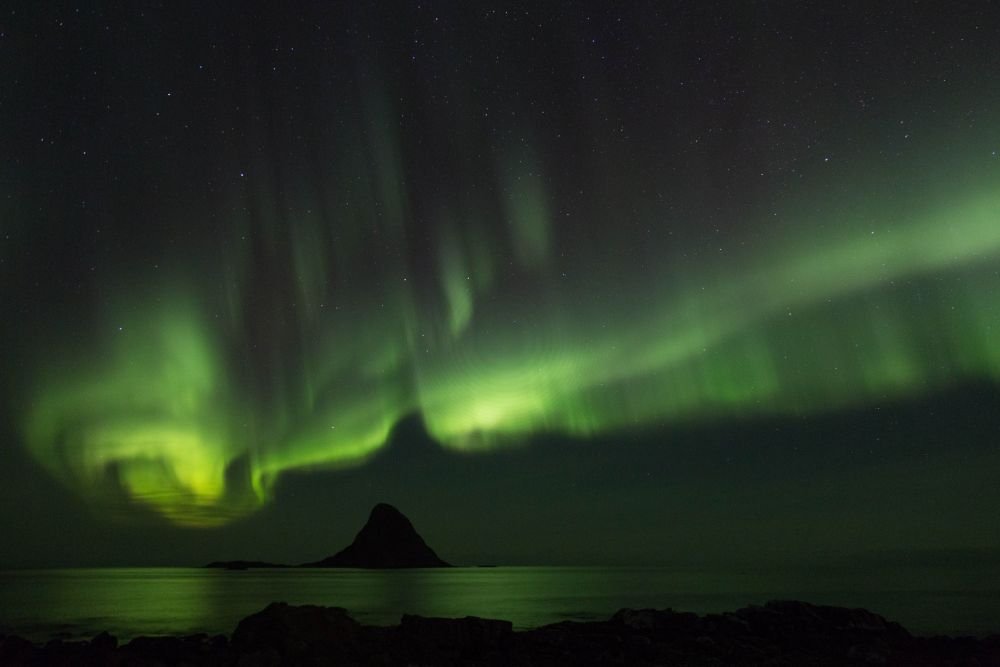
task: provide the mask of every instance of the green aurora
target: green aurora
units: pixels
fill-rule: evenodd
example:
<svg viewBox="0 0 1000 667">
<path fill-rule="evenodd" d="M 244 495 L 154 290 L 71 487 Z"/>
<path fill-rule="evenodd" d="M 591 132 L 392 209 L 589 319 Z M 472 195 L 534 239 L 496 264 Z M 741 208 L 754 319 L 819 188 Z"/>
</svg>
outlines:
<svg viewBox="0 0 1000 667">
<path fill-rule="evenodd" d="M 339 245 L 316 220 L 295 220 L 284 239 L 266 225 L 239 230 L 240 239 L 270 237 L 245 252 L 225 255 L 222 280 L 193 285 L 179 279 L 139 290 L 123 288 L 96 332 L 73 332 L 89 352 L 53 355 L 41 366 L 25 430 L 31 453 L 53 474 L 93 502 L 136 501 L 179 524 L 210 527 L 230 520 L 264 504 L 283 470 L 360 465 L 385 444 L 396 422 L 419 412 L 433 438 L 449 449 L 472 452 L 522 443 L 543 432 L 583 437 L 676 422 L 743 415 L 809 413 L 891 398 L 924 394 L 966 379 L 1000 379 L 1000 310 L 994 297 L 1000 286 L 1000 190 L 971 180 L 929 203 L 900 210 L 878 200 L 819 208 L 817 215 L 844 215 L 782 230 L 779 225 L 754 247 L 693 263 L 680 252 L 660 265 L 618 266 L 589 281 L 573 281 L 553 260 L 562 244 L 550 219 L 554 207 L 534 170 L 508 186 L 503 227 L 459 223 L 444 213 L 433 248 L 433 281 L 409 278 L 399 250 L 407 243 L 408 216 L 403 195 L 380 197 L 389 202 L 372 234 L 384 235 L 380 260 L 368 263 L 369 279 L 352 284 L 342 277 L 365 270 L 363 237 Z M 267 267 L 289 267 L 262 283 L 248 267 L 260 264 L 262 250 Z M 518 290 L 498 290 L 500 280 L 518 281 Z M 484 248 L 503 243 L 507 258 Z"/>
<path fill-rule="evenodd" d="M 146 519 L 152 513 L 181 526 L 220 526 L 252 513 L 274 499 L 283 473 L 360 466 L 382 451 L 399 422 L 417 414 L 431 437 L 457 457 L 534 444 L 662 433 L 663 459 L 672 464 L 671 429 L 733 420 L 814 415 L 925 397 L 969 383 L 1000 382 L 1000 96 L 994 8 L 949 13 L 887 4 L 801 6 L 770 3 L 549 4 L 485 11 L 475 3 L 309 3 L 291 12 L 276 4 L 198 7 L 198 12 L 125 5 L 65 14 L 36 2 L 25 30 L 3 27 L 23 56 L 6 69 L 0 123 L 9 159 L 0 166 L 0 268 L 4 272 L 6 376 L 13 443 L 103 516 Z M 606 501 L 584 491 L 564 503 Z"/>
</svg>

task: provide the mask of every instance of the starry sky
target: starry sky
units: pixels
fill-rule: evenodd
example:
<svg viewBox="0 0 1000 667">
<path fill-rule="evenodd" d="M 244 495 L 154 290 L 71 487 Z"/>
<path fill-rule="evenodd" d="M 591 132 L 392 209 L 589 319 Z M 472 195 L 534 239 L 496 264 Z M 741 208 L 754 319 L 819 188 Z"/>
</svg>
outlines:
<svg viewBox="0 0 1000 667">
<path fill-rule="evenodd" d="M 999 12 L 984 1 L 945 12 L 941 3 L 634 2 L 473 3 L 469 2 L 304 3 L 291 10 L 277 3 L 17 3 L 0 14 L 0 376 L 0 565 L 191 564 L 218 558 L 314 561 L 349 541 L 375 501 L 399 505 L 445 559 L 464 563 L 715 563 L 718 567 L 980 562 L 1000 553 L 998 411 L 1000 372 L 1000 110 Z"/>
</svg>

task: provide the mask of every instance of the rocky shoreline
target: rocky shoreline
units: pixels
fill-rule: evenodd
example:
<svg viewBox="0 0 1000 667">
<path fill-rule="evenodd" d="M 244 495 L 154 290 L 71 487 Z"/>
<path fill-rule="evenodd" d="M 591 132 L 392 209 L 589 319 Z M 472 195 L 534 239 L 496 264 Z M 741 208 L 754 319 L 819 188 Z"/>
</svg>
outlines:
<svg viewBox="0 0 1000 667">
<path fill-rule="evenodd" d="M 916 667 L 933 665 L 1000 666 L 1000 634 L 985 638 L 915 637 L 901 626 L 866 610 L 813 605 L 796 601 L 774 601 L 728 613 L 703 615 L 667 610 L 621 610 L 605 621 L 561 622 L 515 633 L 509 621 L 470 617 L 454 619 L 403 616 L 398 626 L 362 626 L 342 608 L 274 604 L 241 620 L 231 636 L 138 637 L 123 645 L 106 633 L 78 643 L 55 640 L 40 646 L 15 636 L 0 637 L 0 665 L 110 665 L 114 666 L 199 665 L 258 667 L 277 665 L 460 665 L 464 666 L 537 665 L 882 665 Z"/>
</svg>

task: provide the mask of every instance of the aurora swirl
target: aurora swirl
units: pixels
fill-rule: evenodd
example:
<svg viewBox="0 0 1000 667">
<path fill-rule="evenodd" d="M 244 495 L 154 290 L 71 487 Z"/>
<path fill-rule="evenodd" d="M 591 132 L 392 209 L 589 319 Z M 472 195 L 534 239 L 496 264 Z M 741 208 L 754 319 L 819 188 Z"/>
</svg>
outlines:
<svg viewBox="0 0 1000 667">
<path fill-rule="evenodd" d="M 681 127 L 666 129 L 658 116 L 609 101 L 612 112 L 567 111 L 552 123 L 512 100 L 491 133 L 472 98 L 439 115 L 418 112 L 442 91 L 406 103 L 407 83 L 382 68 L 346 67 L 327 59 L 340 78 L 301 99 L 273 79 L 256 80 L 232 66 L 237 107 L 242 140 L 215 155 L 188 147 L 224 175 L 207 195 L 189 194 L 183 176 L 174 175 L 161 200 L 146 192 L 138 208 L 153 210 L 152 250 L 95 271 L 91 289 L 102 296 L 87 319 L 50 328 L 30 365 L 21 426 L 28 452 L 49 472 L 88 501 L 115 506 L 138 504 L 179 524 L 211 527 L 244 515 L 266 503 L 285 471 L 362 465 L 383 447 L 398 421 L 416 413 L 442 448 L 483 454 L 552 433 L 579 437 L 746 416 L 806 414 L 929 394 L 969 380 L 1000 381 L 1000 184 L 995 154 L 981 148 L 981 130 L 945 129 L 888 166 L 879 145 L 840 159 L 835 136 L 825 154 L 798 146 L 796 137 L 774 139 L 776 154 L 793 155 L 799 171 L 768 178 L 768 166 L 794 160 L 770 156 L 744 160 L 729 184 L 700 147 L 688 148 L 682 171 L 658 158 L 702 135 L 688 101 Z M 596 126 L 609 113 L 638 136 L 627 145 L 597 134 L 567 150 L 552 125 Z M 855 126 L 856 133 L 881 132 L 894 109 Z M 550 108 L 574 109 L 594 95 L 564 93 Z M 314 123 L 310 142 L 296 140 L 301 107 Z M 756 81 L 756 99 L 780 99 L 783 88 Z M 456 77 L 441 88 L 461 99 L 464 79 Z M 255 103 L 254 87 L 283 102 Z"/>
<path fill-rule="evenodd" d="M 44 371 L 26 427 L 32 453 L 56 475 L 88 496 L 100 497 L 110 484 L 176 522 L 202 525 L 224 521 L 265 502 L 274 479 L 287 469 L 361 464 L 384 444 L 395 422 L 417 412 L 443 447 L 480 451 L 550 431 L 582 436 L 678 420 L 706 419 L 737 413 L 789 413 L 828 410 L 867 400 L 925 393 L 967 378 L 1000 379 L 1000 350 L 992 333 L 1000 328 L 1000 312 L 991 296 L 1000 286 L 1000 193 L 985 189 L 891 222 L 891 239 L 847 223 L 831 238 L 754 251 L 753 256 L 672 276 L 669 266 L 618 275 L 606 293 L 566 289 L 547 270 L 551 248 L 541 257 L 538 242 L 552 231 L 526 233 L 521 226 L 548 225 L 535 200 L 508 231 L 512 261 L 536 298 L 510 303 L 494 297 L 494 278 L 459 241 L 440 240 L 433 297 L 419 296 L 404 271 L 387 271 L 377 292 L 355 300 L 337 293 L 335 248 L 292 238 L 275 262 L 295 267 L 293 280 L 268 287 L 292 302 L 295 322 L 266 332 L 282 340 L 269 352 L 284 351 L 262 377 L 248 348 L 275 343 L 270 337 L 253 344 L 245 334 L 255 329 L 240 306 L 250 288 L 234 278 L 219 295 L 209 286 L 164 288 L 163 295 L 108 314 L 96 357 L 61 361 Z M 229 488 L 226 470 L 241 458 L 248 463 L 250 491 Z M 322 238 L 319 227 L 303 221 L 293 233 Z M 957 281 L 968 287 L 941 295 L 939 281 Z M 207 303 L 232 306 L 222 317 Z M 638 303 L 616 296 L 616 289 L 628 290 Z M 389 223 L 404 230 L 405 219 Z"/>
</svg>

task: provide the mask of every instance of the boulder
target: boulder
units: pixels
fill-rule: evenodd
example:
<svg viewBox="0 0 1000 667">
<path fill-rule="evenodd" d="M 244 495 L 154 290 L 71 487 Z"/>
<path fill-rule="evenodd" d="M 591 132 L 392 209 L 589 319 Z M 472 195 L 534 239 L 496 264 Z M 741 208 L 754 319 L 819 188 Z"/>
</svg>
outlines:
<svg viewBox="0 0 1000 667">
<path fill-rule="evenodd" d="M 301 656 L 307 653 L 326 652 L 339 655 L 354 649 L 360 626 L 344 609 L 335 607 L 323 607 L 311 605 L 291 606 L 285 603 L 272 603 L 263 610 L 241 620 L 233 634 L 230 642 L 233 649 L 240 654 L 273 653 L 282 658 Z"/>
<path fill-rule="evenodd" d="M 500 648 L 512 638 L 513 630 L 511 621 L 488 619 L 470 616 L 462 618 L 434 618 L 411 615 L 403 615 L 400 626 L 400 634 L 419 643 L 441 647 L 455 648 L 464 652 L 479 653 Z"/>
</svg>

